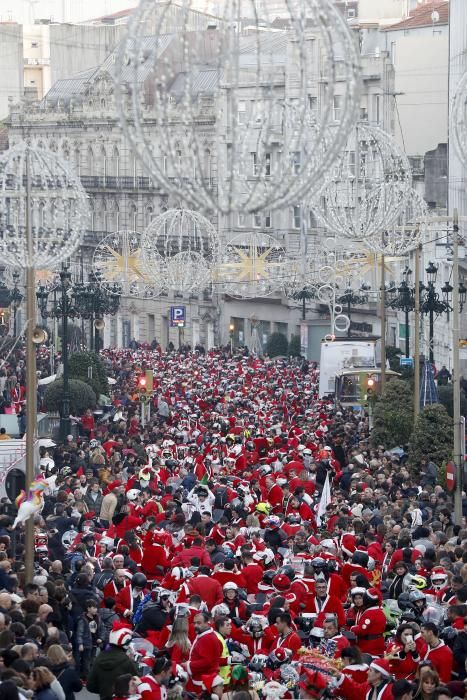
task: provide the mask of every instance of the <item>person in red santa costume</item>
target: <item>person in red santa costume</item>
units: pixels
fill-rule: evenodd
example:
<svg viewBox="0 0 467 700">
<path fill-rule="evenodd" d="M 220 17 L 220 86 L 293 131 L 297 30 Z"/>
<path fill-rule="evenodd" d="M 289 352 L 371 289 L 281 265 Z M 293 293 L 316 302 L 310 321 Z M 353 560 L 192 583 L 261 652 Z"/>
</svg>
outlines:
<svg viewBox="0 0 467 700">
<path fill-rule="evenodd" d="M 392 679 L 390 669 L 390 662 L 386 659 L 375 659 L 370 665 L 367 676 L 367 681 L 362 683 L 358 683 L 353 680 L 347 675 L 337 670 L 330 669 L 330 672 L 335 676 L 337 686 L 334 691 L 335 696 L 347 700 L 393 700 L 392 683 Z"/>
<path fill-rule="evenodd" d="M 375 656 L 384 654 L 385 648 L 385 643 L 384 634 L 386 627 L 386 617 L 383 610 L 380 605 L 380 594 L 377 589 L 369 588 L 363 595 L 363 610 L 355 624 L 351 627 L 351 631 L 357 636 L 357 645 L 363 653 L 368 653 Z"/>
<path fill-rule="evenodd" d="M 169 657 L 164 653 L 157 655 L 152 661 L 152 667 L 149 673 L 141 677 L 140 682 L 137 687 L 138 693 L 141 697 L 141 700 L 166 700 L 167 696 L 167 687 L 172 675 L 172 663 Z"/>
<path fill-rule="evenodd" d="M 390 661 L 390 665 L 391 671 L 396 680 L 404 678 L 411 680 L 415 678 L 415 674 L 419 663 L 427 651 L 427 646 L 422 637 L 415 629 L 412 623 L 403 623 L 397 628 L 395 638 L 388 646 L 386 656 Z"/>
<path fill-rule="evenodd" d="M 306 612 L 311 613 L 316 613 L 317 617 L 314 624 L 315 627 L 323 627 L 325 618 L 330 614 L 334 614 L 338 622 L 338 627 L 343 627 L 345 624 L 345 614 L 343 606 L 340 600 L 336 597 L 329 594 L 327 590 L 327 581 L 323 575 L 319 575 L 316 579 L 315 584 L 315 591 L 314 595 L 307 599 L 307 603 Z"/>
<path fill-rule="evenodd" d="M 323 621 L 323 638 L 320 643 L 319 650 L 321 653 L 331 658 L 341 658 L 342 651 L 350 645 L 349 640 L 343 635 L 339 633 L 339 624 L 336 615 L 331 613 L 326 615 Z"/>
<path fill-rule="evenodd" d="M 146 587 L 147 583 L 147 577 L 142 573 L 135 573 L 132 578 L 130 585 L 121 589 L 117 595 L 116 600 L 115 610 L 122 619 L 131 620 L 139 605 L 148 592 Z"/>
<path fill-rule="evenodd" d="M 280 648 L 290 651 L 291 658 L 295 660 L 298 659 L 298 651 L 302 645 L 302 641 L 297 633 L 292 629 L 292 619 L 290 613 L 284 612 L 278 615 L 276 621 L 275 625 L 278 633 L 274 639 L 271 647 L 271 651 Z"/>
<path fill-rule="evenodd" d="M 187 691 L 193 693 L 200 693 L 203 686 L 203 676 L 219 673 L 221 662 L 226 662 L 222 657 L 223 647 L 216 633 L 210 626 L 210 617 L 209 613 L 199 611 L 194 618 L 194 627 L 197 635 L 192 645 L 188 661 L 183 665 L 189 677 L 186 688 Z M 227 664 L 231 659 L 227 658 Z"/>
</svg>

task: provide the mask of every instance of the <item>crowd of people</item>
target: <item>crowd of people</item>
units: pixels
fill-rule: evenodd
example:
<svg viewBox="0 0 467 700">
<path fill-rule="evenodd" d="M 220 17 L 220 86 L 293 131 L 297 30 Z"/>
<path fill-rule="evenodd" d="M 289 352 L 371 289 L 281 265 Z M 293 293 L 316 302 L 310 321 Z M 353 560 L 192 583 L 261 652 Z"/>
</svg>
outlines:
<svg viewBox="0 0 467 700">
<path fill-rule="evenodd" d="M 45 441 L 41 449 L 41 477 L 47 483 L 41 511 L 35 515 L 35 568 L 33 582 L 25 582 L 23 533 L 12 529 L 15 508 L 4 502 L 0 522 L 0 700 L 72 700 L 83 688 L 105 700 L 162 700 L 171 699 L 240 700 L 331 697 L 346 700 L 443 700 L 467 697 L 467 527 L 452 524 L 452 504 L 429 458 L 420 465 L 407 464 L 403 450 L 372 445 L 367 415 L 317 398 L 318 368 L 298 361 L 261 359 L 243 352 L 232 357 L 228 352 L 161 353 L 158 348 L 101 351 L 112 384 L 112 406 L 101 414 L 87 413 L 80 422 L 80 436 L 69 435 L 63 445 Z M 154 380 L 150 417 L 142 422 L 140 376 L 152 368 Z"/>
</svg>

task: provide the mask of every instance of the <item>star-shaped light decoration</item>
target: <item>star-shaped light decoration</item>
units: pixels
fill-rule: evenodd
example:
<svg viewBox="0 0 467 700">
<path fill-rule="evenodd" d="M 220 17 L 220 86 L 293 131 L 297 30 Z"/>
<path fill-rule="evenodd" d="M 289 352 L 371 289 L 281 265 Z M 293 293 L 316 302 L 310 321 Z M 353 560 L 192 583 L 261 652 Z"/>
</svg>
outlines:
<svg viewBox="0 0 467 700">
<path fill-rule="evenodd" d="M 113 233 L 103 239 L 96 248 L 93 260 L 93 270 L 100 275 L 101 283 L 109 292 L 114 293 L 118 291 L 121 295 L 142 298 L 153 298 L 159 295 L 164 285 L 164 277 L 162 273 L 162 265 L 158 265 L 154 258 L 152 271 L 152 275 L 147 274 L 141 262 L 142 256 L 140 233 L 125 230 Z"/>
<path fill-rule="evenodd" d="M 228 244 L 217 273 L 217 279 L 221 283 L 226 294 L 234 297 L 245 298 L 252 298 L 269 296 L 281 288 L 286 271 L 286 253 L 280 243 L 269 235 L 255 232 L 236 236 Z"/>
</svg>

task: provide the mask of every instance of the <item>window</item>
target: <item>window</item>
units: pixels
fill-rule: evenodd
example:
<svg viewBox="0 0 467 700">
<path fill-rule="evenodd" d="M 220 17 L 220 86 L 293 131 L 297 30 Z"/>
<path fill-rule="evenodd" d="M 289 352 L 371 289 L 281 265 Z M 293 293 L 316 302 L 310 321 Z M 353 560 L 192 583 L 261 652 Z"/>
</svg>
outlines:
<svg viewBox="0 0 467 700">
<path fill-rule="evenodd" d="M 271 228 L 272 226 L 272 218 L 271 213 L 270 211 L 266 211 L 264 215 L 264 227 L 267 228 Z"/>
<path fill-rule="evenodd" d="M 39 43 L 37 42 L 31 42 L 31 48 L 37 48 L 39 47 Z"/>
<path fill-rule="evenodd" d="M 296 229 L 300 229 L 301 227 L 301 210 L 300 206 L 294 206 L 293 209 L 293 228 Z"/>
<path fill-rule="evenodd" d="M 245 227 L 245 215 L 242 213 L 238 213 L 238 227 Z"/>
<path fill-rule="evenodd" d="M 256 228 L 261 228 L 262 224 L 262 220 L 261 215 L 260 213 L 255 213 L 253 216 L 253 226 Z"/>
<path fill-rule="evenodd" d="M 257 155 L 256 151 L 251 153 L 252 165 L 252 174 L 255 176 L 259 175 L 258 174 L 258 162 Z"/>
<path fill-rule="evenodd" d="M 294 174 L 298 174 L 300 172 L 301 168 L 301 152 L 297 151 L 297 152 L 292 153 L 292 167 Z"/>
<path fill-rule="evenodd" d="M 340 121 L 341 116 L 342 104 L 342 96 L 338 95 L 334 95 L 333 100 L 333 117 L 334 121 Z"/>
<path fill-rule="evenodd" d="M 308 97 L 309 107 L 310 111 L 314 114 L 317 114 L 318 100 L 316 96 L 309 95 Z"/>
<path fill-rule="evenodd" d="M 271 153 L 266 153 L 265 156 L 265 174 L 266 176 L 270 176 L 271 174 Z"/>
<path fill-rule="evenodd" d="M 347 17 L 350 19 L 355 18 L 356 14 L 356 10 L 353 8 L 348 8 L 347 13 Z"/>
<path fill-rule="evenodd" d="M 238 104 L 237 117 L 238 115 L 238 124 L 245 124 L 247 120 L 246 113 L 246 102 L 244 101 L 239 101 Z"/>
<path fill-rule="evenodd" d="M 394 66 L 396 62 L 396 42 L 394 41 L 395 42 L 391 42 L 391 61 Z"/>
<path fill-rule="evenodd" d="M 349 175 L 355 176 L 356 174 L 356 155 L 355 151 L 350 151 L 348 154 Z"/>
</svg>

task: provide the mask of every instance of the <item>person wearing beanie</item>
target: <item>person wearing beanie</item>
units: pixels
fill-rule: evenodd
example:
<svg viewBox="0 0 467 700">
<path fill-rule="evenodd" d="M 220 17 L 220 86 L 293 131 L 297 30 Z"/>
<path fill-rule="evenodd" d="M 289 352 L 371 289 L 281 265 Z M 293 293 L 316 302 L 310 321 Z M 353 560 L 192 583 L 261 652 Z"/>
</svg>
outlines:
<svg viewBox="0 0 467 700">
<path fill-rule="evenodd" d="M 98 694 L 101 700 L 112 700 L 113 688 L 115 680 L 119 675 L 129 673 L 133 676 L 138 676 L 138 668 L 134 661 L 127 656 L 126 649 L 132 638 L 131 630 L 120 622 L 116 622 L 109 634 L 109 648 L 104 650 L 98 655 L 93 663 L 87 682 L 87 688 L 89 692 Z"/>
<path fill-rule="evenodd" d="M 367 674 L 367 681 L 362 683 L 357 683 L 348 676 L 337 670 L 329 671 L 336 677 L 336 684 L 335 695 L 345 700 L 393 700 L 392 684 L 392 680 L 389 661 L 383 658 L 378 658 L 371 663 Z"/>
</svg>

